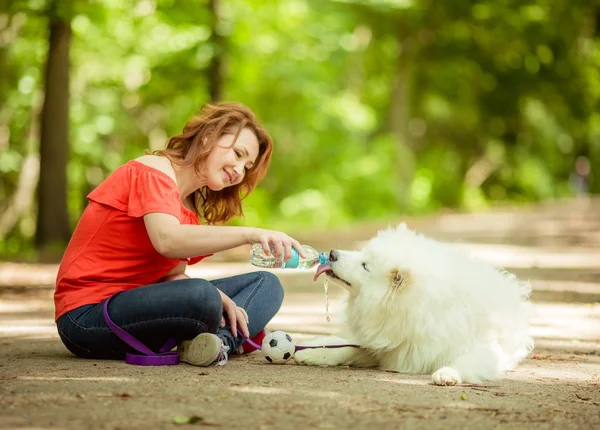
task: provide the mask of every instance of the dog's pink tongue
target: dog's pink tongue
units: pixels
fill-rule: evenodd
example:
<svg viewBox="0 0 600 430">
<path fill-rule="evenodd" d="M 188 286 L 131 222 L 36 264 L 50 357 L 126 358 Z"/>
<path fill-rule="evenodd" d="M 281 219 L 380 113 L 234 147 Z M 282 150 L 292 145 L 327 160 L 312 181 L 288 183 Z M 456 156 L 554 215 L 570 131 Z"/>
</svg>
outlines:
<svg viewBox="0 0 600 430">
<path fill-rule="evenodd" d="M 319 276 L 323 273 L 327 272 L 328 271 L 332 271 L 332 270 L 331 266 L 328 263 L 324 264 L 320 264 L 317 269 L 313 279 L 315 282 Z"/>
</svg>

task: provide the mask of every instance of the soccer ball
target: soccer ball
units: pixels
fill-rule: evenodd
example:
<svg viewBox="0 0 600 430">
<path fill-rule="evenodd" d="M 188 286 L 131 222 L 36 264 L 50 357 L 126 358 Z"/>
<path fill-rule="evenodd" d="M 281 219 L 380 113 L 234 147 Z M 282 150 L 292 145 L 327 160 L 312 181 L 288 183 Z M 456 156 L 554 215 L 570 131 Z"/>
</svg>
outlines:
<svg viewBox="0 0 600 430">
<path fill-rule="evenodd" d="M 262 342 L 261 351 L 269 363 L 282 364 L 294 356 L 295 350 L 295 344 L 290 335 L 282 331 L 273 331 L 266 335 Z"/>
</svg>

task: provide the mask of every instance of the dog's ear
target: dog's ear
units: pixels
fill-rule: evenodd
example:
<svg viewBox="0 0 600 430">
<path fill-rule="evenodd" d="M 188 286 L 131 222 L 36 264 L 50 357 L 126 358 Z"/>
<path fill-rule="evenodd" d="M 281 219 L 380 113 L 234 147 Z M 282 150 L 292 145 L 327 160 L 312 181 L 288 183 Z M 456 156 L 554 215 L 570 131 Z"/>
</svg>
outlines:
<svg viewBox="0 0 600 430">
<path fill-rule="evenodd" d="M 401 222 L 401 223 L 397 225 L 396 230 L 399 231 L 404 231 L 408 230 L 407 224 L 405 222 Z"/>
<path fill-rule="evenodd" d="M 395 290 L 401 289 L 405 287 L 409 284 L 412 277 L 412 272 L 408 269 L 402 270 L 397 268 L 393 268 L 390 273 L 390 287 Z"/>
</svg>

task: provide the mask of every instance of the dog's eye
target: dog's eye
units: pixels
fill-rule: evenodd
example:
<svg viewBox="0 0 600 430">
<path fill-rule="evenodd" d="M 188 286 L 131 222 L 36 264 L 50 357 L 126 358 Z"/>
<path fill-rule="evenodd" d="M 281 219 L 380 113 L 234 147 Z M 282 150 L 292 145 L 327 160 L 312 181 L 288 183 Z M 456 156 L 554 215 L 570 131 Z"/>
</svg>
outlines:
<svg viewBox="0 0 600 430">
<path fill-rule="evenodd" d="M 370 272 L 370 271 L 367 264 L 368 263 L 364 263 L 363 261 L 362 266 L 364 269 L 365 270 L 368 272 Z"/>
</svg>

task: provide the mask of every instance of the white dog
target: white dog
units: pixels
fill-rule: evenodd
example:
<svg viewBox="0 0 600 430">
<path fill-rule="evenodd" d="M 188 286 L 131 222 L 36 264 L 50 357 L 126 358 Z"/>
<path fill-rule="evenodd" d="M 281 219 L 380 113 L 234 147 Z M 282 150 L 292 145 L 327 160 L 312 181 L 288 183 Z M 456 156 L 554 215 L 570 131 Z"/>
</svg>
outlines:
<svg viewBox="0 0 600 430">
<path fill-rule="evenodd" d="M 453 245 L 439 242 L 409 230 L 404 223 L 395 228 L 379 232 L 361 251 L 331 251 L 329 263 L 319 267 L 315 275 L 315 281 L 322 272 L 349 291 L 348 300 L 344 315 L 344 329 L 340 335 L 310 340 L 309 345 L 359 344 L 362 348 L 318 348 L 298 351 L 294 358 L 297 363 L 308 365 L 378 367 L 385 370 L 407 373 L 432 373 L 433 383 L 439 385 L 453 385 L 459 383 L 477 383 L 498 378 L 502 372 L 514 368 L 533 348 L 533 341 L 528 332 L 529 294 L 531 289 L 528 283 L 519 282 L 515 276 L 474 260 Z"/>
</svg>

